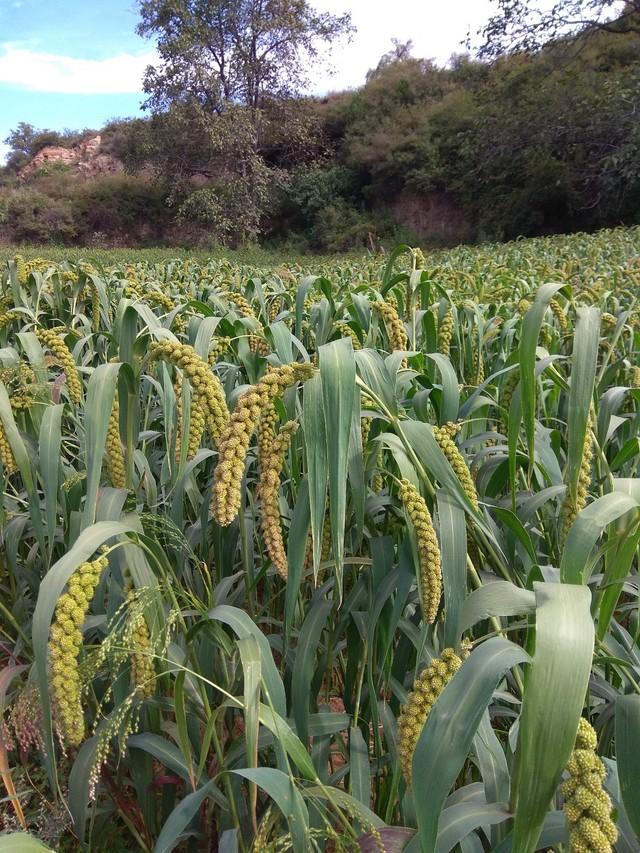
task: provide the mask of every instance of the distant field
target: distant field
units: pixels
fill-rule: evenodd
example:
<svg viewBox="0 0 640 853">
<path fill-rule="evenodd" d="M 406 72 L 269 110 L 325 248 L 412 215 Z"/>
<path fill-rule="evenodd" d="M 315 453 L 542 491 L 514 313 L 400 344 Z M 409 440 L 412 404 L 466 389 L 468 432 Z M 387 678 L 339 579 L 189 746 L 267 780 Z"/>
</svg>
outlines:
<svg viewBox="0 0 640 853">
<path fill-rule="evenodd" d="M 530 272 L 538 282 L 545 271 L 556 276 L 555 280 L 563 280 L 570 266 L 585 265 L 588 274 L 596 269 L 604 275 L 608 272 L 605 261 L 610 257 L 613 265 L 611 272 L 616 275 L 616 264 L 640 255 L 640 226 L 605 230 L 592 234 L 578 234 L 517 240 L 508 243 L 461 246 L 451 249 L 424 250 L 431 263 L 448 269 L 455 265 L 472 275 L 483 272 L 492 276 L 499 267 L 504 266 L 520 276 Z M 97 248 L 48 245 L 32 246 L 0 246 L 0 263 L 5 263 L 19 254 L 27 260 L 48 259 L 56 263 L 84 261 L 106 267 L 137 263 L 162 264 L 174 259 L 187 259 L 199 265 L 206 265 L 208 261 L 226 261 L 246 267 L 273 269 L 289 265 L 316 270 L 320 268 L 349 269 L 361 259 L 366 266 L 384 267 L 388 254 L 372 255 L 368 252 L 353 252 L 334 255 L 303 255 L 253 246 L 236 250 L 220 249 L 216 251 L 171 247 L 101 249 Z"/>
<path fill-rule="evenodd" d="M 284 261 L 304 258 L 308 264 L 328 256 L 300 256 L 254 247 L 248 247 L 238 250 L 202 250 L 171 247 L 102 249 L 98 248 L 57 246 L 48 244 L 39 246 L 0 246 L 0 262 L 4 263 L 20 253 L 26 260 L 37 258 L 46 258 L 56 262 L 68 261 L 73 262 L 84 261 L 101 265 L 114 265 L 126 263 L 162 263 L 175 258 L 189 258 L 195 262 L 204 264 L 211 258 L 228 258 L 243 263 L 251 263 L 257 265 L 272 265 L 276 266 Z"/>
<path fill-rule="evenodd" d="M 262 252 L 207 254 L 169 251 L 5 250 L 0 279 L 0 773 L 0 826 L 26 827 L 56 850 L 124 851 L 190 849 L 358 853 L 418 851 L 638 850 L 640 725 L 639 538 L 640 534 L 640 227 L 425 253 L 403 245 L 387 256 L 281 257 Z"/>
</svg>

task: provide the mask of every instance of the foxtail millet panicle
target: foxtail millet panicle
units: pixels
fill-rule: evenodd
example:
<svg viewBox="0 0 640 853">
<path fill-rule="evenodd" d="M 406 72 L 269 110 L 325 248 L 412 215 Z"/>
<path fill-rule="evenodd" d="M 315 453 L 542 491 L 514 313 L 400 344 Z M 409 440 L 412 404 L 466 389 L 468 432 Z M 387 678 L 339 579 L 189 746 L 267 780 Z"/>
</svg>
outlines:
<svg viewBox="0 0 640 853">
<path fill-rule="evenodd" d="M 602 786 L 607 773 L 603 763 L 596 753 L 597 737 L 593 728 L 586 719 L 580 718 L 574 749 L 567 764 L 569 779 L 563 783 L 561 789 L 565 801 L 563 809 L 569 825 L 570 853 L 612 853 L 614 844 L 618 837 L 618 832 L 613 820 L 611 799 Z"/>
<path fill-rule="evenodd" d="M 235 305 L 241 315 L 245 317 L 255 318 L 256 316 L 255 312 L 249 301 L 242 294 L 227 291 L 223 294 L 227 300 Z"/>
<path fill-rule="evenodd" d="M 215 364 L 219 357 L 229 349 L 231 342 L 231 338 L 224 336 L 216 338 L 211 342 L 208 354 L 208 361 L 210 365 Z"/>
<path fill-rule="evenodd" d="M 130 628 L 132 641 L 131 668 L 131 679 L 136 694 L 142 699 L 149 699 L 155 694 L 156 676 L 151 650 L 150 633 L 143 613 L 139 612 L 133 616 Z"/>
<path fill-rule="evenodd" d="M 280 477 L 286 451 L 298 425 L 295 421 L 287 421 L 276 434 L 273 424 L 273 418 L 269 417 L 266 425 L 260 424 L 259 451 L 260 478 L 258 487 L 261 506 L 261 525 L 267 553 L 279 575 L 286 581 L 288 573 L 288 562 L 282 534 L 278 496 Z"/>
<path fill-rule="evenodd" d="M 250 333 L 248 339 L 249 348 L 251 352 L 262 357 L 266 357 L 272 351 L 268 341 L 262 334 Z"/>
<path fill-rule="evenodd" d="M 13 321 L 19 319 L 21 315 L 20 312 L 13 310 L 9 310 L 0 312 L 0 329 L 3 328 Z"/>
<path fill-rule="evenodd" d="M 212 513 L 219 524 L 226 526 L 234 520 L 240 510 L 241 498 L 241 490 L 245 461 L 251 439 L 263 415 L 271 405 L 275 399 L 281 396 L 287 388 L 310 377 L 314 372 L 314 366 L 308 363 L 291 363 L 274 368 L 266 374 L 253 386 L 240 397 L 218 444 L 219 455 L 214 474 L 214 482 L 212 498 Z"/>
<path fill-rule="evenodd" d="M 442 576 L 440 550 L 430 513 L 424 500 L 414 485 L 404 478 L 399 486 L 399 496 L 414 528 L 419 559 L 419 577 L 420 595 L 424 620 L 431 625 L 435 621 L 440 601 L 442 590 Z"/>
<path fill-rule="evenodd" d="M 28 276 L 28 270 L 27 265 L 23 256 L 18 254 L 14 257 L 14 261 L 16 273 L 16 277 L 18 284 L 22 285 L 26 284 Z"/>
<path fill-rule="evenodd" d="M 507 374 L 502 379 L 499 399 L 500 405 L 503 410 L 501 414 L 501 425 L 504 432 L 506 432 L 508 427 L 508 421 L 511 403 L 513 396 L 520 381 L 520 367 L 516 366 Z"/>
<path fill-rule="evenodd" d="M 107 470 L 111 484 L 115 488 L 121 489 L 126 487 L 126 481 L 124 455 L 120 434 L 119 415 L 119 408 L 118 391 L 116 391 L 109 420 L 105 447 L 106 455 Z"/>
<path fill-rule="evenodd" d="M 1 463 L 6 475 L 11 475 L 17 470 L 17 466 L 14 454 L 5 432 L 2 422 L 0 420 L 0 463 Z"/>
<path fill-rule="evenodd" d="M 557 299 L 553 298 L 550 301 L 549 306 L 557 322 L 561 332 L 565 333 L 568 329 L 568 322 L 565 311 L 560 303 Z"/>
<path fill-rule="evenodd" d="M 149 354 L 151 360 L 160 359 L 168 362 L 180 368 L 191 384 L 193 391 L 193 406 L 198 407 L 201 411 L 212 439 L 217 444 L 228 423 L 229 415 L 223 388 L 220 382 L 212 372 L 208 363 L 201 358 L 191 346 L 174 341 L 165 339 L 151 343 Z"/>
<path fill-rule="evenodd" d="M 562 529 L 561 533 L 562 543 L 564 543 L 571 527 L 579 514 L 587 505 L 589 488 L 591 481 L 591 468 L 593 457 L 593 435 L 592 431 L 593 419 L 593 410 L 591 410 L 588 418 L 581 462 L 578 477 L 576 495 L 571 494 L 571 490 L 567 486 L 567 493 L 561 509 Z"/>
<path fill-rule="evenodd" d="M 81 700 L 82 686 L 78 669 L 78 658 L 82 645 L 82 627 L 102 572 L 109 562 L 105 556 L 101 556 L 90 562 L 84 562 L 77 568 L 68 581 L 67 590 L 57 601 L 49 639 L 50 681 L 58 729 L 63 742 L 69 746 L 79 746 L 85 735 L 85 724 Z"/>
<path fill-rule="evenodd" d="M 205 416 L 201 406 L 198 406 L 196 396 L 192 393 L 191 400 L 189 426 L 187 444 L 187 461 L 192 460 L 200 447 L 205 425 Z M 176 464 L 180 463 L 184 425 L 183 394 L 183 375 L 179 372 L 174 383 L 174 391 L 176 399 L 176 435 L 175 448 Z"/>
<path fill-rule="evenodd" d="M 453 311 L 451 305 L 448 305 L 447 309 L 438 329 L 438 352 L 448 357 L 450 353 L 450 347 L 453 334 L 454 326 Z"/>
<path fill-rule="evenodd" d="M 69 397 L 74 404 L 79 405 L 82 398 L 82 384 L 78 370 L 72 355 L 64 341 L 55 330 L 51 329 L 38 328 L 35 331 L 38 340 L 52 352 L 65 373 L 67 386 L 69 391 Z"/>
<path fill-rule="evenodd" d="M 470 645 L 464 640 L 460 656 L 451 648 L 445 648 L 439 656 L 431 661 L 415 680 L 407 702 L 402 708 L 397 723 L 398 750 L 403 774 L 408 785 L 412 784 L 412 762 L 416 746 L 428 717 L 439 696 L 461 666 L 463 661 L 469 654 Z"/>
<path fill-rule="evenodd" d="M 449 424 L 442 427 L 434 427 L 433 433 L 436 440 L 456 475 L 463 489 L 474 509 L 479 510 L 478 496 L 470 470 L 462 454 L 451 437 Z"/>
<path fill-rule="evenodd" d="M 399 350 L 403 351 L 408 349 L 408 338 L 405 327 L 396 309 L 387 301 L 378 300 L 372 303 L 372 308 L 382 317 L 387 333 L 391 349 L 395 351 Z"/>
<path fill-rule="evenodd" d="M 485 379 L 484 361 L 482 351 L 482 346 L 474 336 L 472 343 L 472 357 L 473 365 L 474 385 L 482 385 Z"/>
<path fill-rule="evenodd" d="M 347 337 L 351 340 L 353 349 L 354 351 L 362 349 L 362 345 L 355 330 L 345 321 L 337 321 L 335 324 L 336 331 L 343 337 Z"/>
</svg>

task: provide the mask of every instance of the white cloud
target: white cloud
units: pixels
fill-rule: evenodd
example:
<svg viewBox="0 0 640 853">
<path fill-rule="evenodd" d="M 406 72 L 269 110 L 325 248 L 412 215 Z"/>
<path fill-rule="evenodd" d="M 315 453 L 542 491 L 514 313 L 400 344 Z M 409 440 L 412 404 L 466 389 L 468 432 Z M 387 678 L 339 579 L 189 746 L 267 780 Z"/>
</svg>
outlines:
<svg viewBox="0 0 640 853">
<path fill-rule="evenodd" d="M 0 55 L 0 83 L 15 85 L 34 91 L 74 94 L 112 94 L 141 92 L 143 74 L 147 65 L 154 62 L 157 56 L 151 51 L 138 54 L 124 53 L 104 59 L 82 59 L 22 49 L 9 43 L 4 43 Z"/>
</svg>

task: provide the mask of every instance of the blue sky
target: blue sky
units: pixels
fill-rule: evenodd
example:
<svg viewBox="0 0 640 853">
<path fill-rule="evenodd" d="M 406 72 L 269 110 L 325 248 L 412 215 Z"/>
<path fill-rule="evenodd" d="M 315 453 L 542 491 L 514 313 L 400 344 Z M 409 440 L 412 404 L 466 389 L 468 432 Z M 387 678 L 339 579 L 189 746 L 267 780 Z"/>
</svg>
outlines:
<svg viewBox="0 0 640 853">
<path fill-rule="evenodd" d="M 137 16 L 133 0 L 54 0 L 0 0 L 0 142 L 21 121 L 52 129 L 100 127 L 111 118 L 139 114 L 142 97 L 140 82 L 145 65 L 153 59 L 152 45 L 135 35 Z"/>
<path fill-rule="evenodd" d="M 61 129 L 99 128 L 112 118 L 133 116 L 140 113 L 142 75 L 147 64 L 154 61 L 153 44 L 138 37 L 134 32 L 138 17 L 135 0 L 0 0 L 0 142 L 22 120 L 40 128 Z M 452 53 L 458 52 L 469 28 L 474 31 L 490 16 L 491 0 L 396 0 L 311 0 L 315 8 L 335 12 L 351 11 L 357 33 L 350 45 L 334 52 L 332 75 L 325 66 L 313 69 L 311 90 L 319 93 L 361 85 L 366 73 L 391 46 L 391 37 L 414 40 L 414 54 L 429 57 L 444 63 Z M 0 145 L 0 159 L 7 152 Z"/>
</svg>

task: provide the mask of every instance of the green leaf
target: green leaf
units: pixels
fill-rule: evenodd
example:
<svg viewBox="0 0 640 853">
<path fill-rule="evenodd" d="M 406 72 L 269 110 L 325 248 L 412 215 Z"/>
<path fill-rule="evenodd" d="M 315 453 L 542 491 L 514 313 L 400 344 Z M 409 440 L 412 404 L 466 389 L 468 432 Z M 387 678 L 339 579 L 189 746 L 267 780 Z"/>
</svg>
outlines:
<svg viewBox="0 0 640 853">
<path fill-rule="evenodd" d="M 305 558 L 310 521 L 309 494 L 309 481 L 305 477 L 300 483 L 292 515 L 287 544 L 287 551 L 288 573 L 285 596 L 285 628 L 284 643 L 285 647 L 289 646 L 291 631 L 294 626 L 295 611 L 303 578 L 305 566 Z"/>
<path fill-rule="evenodd" d="M 58 477 L 60 469 L 61 427 L 64 406 L 60 404 L 46 407 L 41 422 L 39 434 L 39 461 L 46 511 L 46 522 L 48 541 L 48 558 L 51 559 L 55 540 L 57 513 L 58 489 Z"/>
<path fill-rule="evenodd" d="M 511 806 L 515 813 L 514 844 L 519 853 L 534 853 L 550 803 L 573 748 L 590 675 L 594 643 L 594 628 L 590 612 L 591 594 L 587 587 L 553 583 L 534 583 L 536 604 L 535 653 L 524 693 L 514 771 L 512 777 Z"/>
<path fill-rule="evenodd" d="M 288 722 L 265 704 L 260 704 L 260 721 L 276 738 L 281 748 L 292 760 L 297 766 L 301 774 L 310 781 L 317 781 L 317 773 L 306 747 L 294 732 Z M 311 733 L 315 727 L 311 721 L 309 728 Z M 317 733 L 322 735 L 322 730 Z M 343 728 L 341 723 L 339 729 Z"/>
<path fill-rule="evenodd" d="M 171 853 L 183 838 L 184 830 L 197 814 L 203 802 L 215 789 L 215 780 L 211 780 L 202 787 L 183 798 L 170 814 L 164 824 L 154 847 L 154 853 Z"/>
<path fill-rule="evenodd" d="M 394 385 L 383 358 L 376 350 L 364 349 L 356 351 L 354 355 L 359 376 L 365 384 L 381 401 L 390 414 L 397 413 L 397 403 L 394 391 Z"/>
<path fill-rule="evenodd" d="M 350 495 L 353 518 L 353 530 L 351 534 L 351 544 L 354 549 L 358 548 L 362 538 L 364 522 L 366 497 L 366 486 L 362 439 L 362 430 L 360 394 L 356 393 L 353 406 L 349 445 L 349 459 L 348 463 Z"/>
<path fill-rule="evenodd" d="M 317 579 L 322 547 L 322 538 L 325 514 L 328 477 L 328 457 L 323 400 L 322 384 L 320 376 L 316 375 L 304 384 L 303 397 L 303 421 L 308 479 L 308 488 L 313 549 L 314 578 Z"/>
<path fill-rule="evenodd" d="M 342 595 L 342 578 L 346 508 L 346 490 L 349 462 L 350 433 L 356 396 L 356 370 L 351 339 L 341 339 L 322 346 L 319 350 L 320 371 L 326 429 L 325 436 L 327 451 L 330 502 L 329 511 L 331 523 L 332 555 L 335 562 L 335 572 L 339 599 Z"/>
<path fill-rule="evenodd" d="M 492 616 L 503 617 L 530 613 L 535 610 L 535 596 L 533 592 L 516 586 L 508 581 L 496 580 L 486 584 L 471 593 L 465 601 L 461 611 L 458 633 L 463 633 L 478 622 Z"/>
<path fill-rule="evenodd" d="M 485 792 L 485 798 L 488 803 L 508 801 L 510 788 L 510 774 L 505 754 L 501 743 L 491 725 L 491 720 L 488 710 L 483 715 L 474 740 L 474 749 L 483 781 Z"/>
<path fill-rule="evenodd" d="M 173 705 L 175 716 L 178 743 L 183 757 L 189 773 L 189 781 L 192 789 L 196 789 L 196 782 L 192 750 L 188 731 L 186 707 L 186 700 L 184 686 L 186 674 L 186 670 L 180 670 L 175 677 Z"/>
<path fill-rule="evenodd" d="M 460 635 L 460 618 L 467 586 L 467 570 L 466 525 L 464 512 L 448 493 L 440 489 L 437 494 L 439 533 L 444 592 L 445 631 L 444 646 L 455 647 Z"/>
<path fill-rule="evenodd" d="M 639 504 L 634 498 L 621 492 L 611 492 L 597 499 L 580 512 L 570 529 L 566 540 L 560 564 L 561 579 L 563 583 L 582 584 L 588 581 L 587 567 L 590 554 L 597 541 L 606 527 L 627 512 L 638 508 Z"/>
<path fill-rule="evenodd" d="M 448 853 L 474 830 L 479 827 L 489 826 L 503 822 L 511 817 L 506 803 L 499 803 L 463 802 L 449 807 L 443 811 L 440 820 L 436 846 L 436 853 Z"/>
<path fill-rule="evenodd" d="M 624 586 L 624 578 L 630 570 L 634 560 L 640 540 L 640 523 L 634 531 L 627 531 L 625 536 L 615 525 L 611 525 L 608 533 L 607 542 L 617 544 L 616 548 L 608 548 L 605 554 L 605 572 L 597 598 L 597 609 L 598 613 L 597 628 L 597 636 L 599 640 L 603 640 L 607 632 Z"/>
<path fill-rule="evenodd" d="M 457 376 L 449 358 L 440 353 L 427 353 L 428 358 L 432 359 L 436 364 L 440 372 L 442 381 L 442 394 L 443 392 L 442 404 L 440 408 L 440 422 L 444 423 L 456 421 L 460 404 L 460 388 Z"/>
<path fill-rule="evenodd" d="M 562 810 L 549 812 L 546 816 L 538 844 L 538 850 L 542 851 L 559 844 L 567 845 L 568 849 L 569 839 L 569 834 L 566 816 Z M 491 853 L 519 853 L 518 848 L 514 848 L 514 842 L 513 833 L 510 833 Z"/>
<path fill-rule="evenodd" d="M 85 448 L 87 479 L 86 496 L 83 517 L 83 528 L 87 528 L 95 522 L 98 491 L 101 477 L 102 466 L 109 421 L 112 409 L 121 364 L 102 364 L 96 368 L 89 379 L 85 412 Z"/>
<path fill-rule="evenodd" d="M 558 290 L 564 286 L 560 283 L 549 283 L 541 286 L 537 292 L 534 303 L 524 316 L 522 324 L 522 330 L 519 349 L 521 401 L 531 469 L 533 468 L 535 448 L 534 444 L 536 405 L 536 381 L 535 372 L 536 352 L 541 326 L 550 301 Z"/>
<path fill-rule="evenodd" d="M 75 759 L 69 775 L 69 793 L 68 798 L 69 808 L 73 821 L 74 831 L 84 847 L 87 815 L 87 808 L 89 801 L 89 788 L 91 772 L 96 762 L 96 751 L 98 744 L 98 735 L 94 735 L 82 744 Z"/>
<path fill-rule="evenodd" d="M 43 853 L 43 851 L 48 851 L 48 853 L 53 853 L 52 849 L 47 847 L 34 837 L 26 833 L 16 832 L 0 836 L 0 853 Z"/>
<path fill-rule="evenodd" d="M 619 695 L 615 702 L 615 735 L 618 775 L 622 799 L 628 819 L 636 834 L 640 839 L 640 763 L 637 758 L 640 754 L 640 694 Z"/>
<path fill-rule="evenodd" d="M 440 815 L 447 796 L 467 758 L 474 736 L 497 685 L 507 670 L 518 664 L 529 660 L 529 656 L 521 648 L 506 640 L 495 637 L 480 645 L 463 664 L 433 706 L 418 740 L 413 758 L 413 790 L 419 837 L 423 851 L 435 850 Z"/>
<path fill-rule="evenodd" d="M 316 600 L 311 606 L 300 631 L 292 673 L 291 694 L 293 715 L 296 723 L 297 733 L 303 744 L 307 744 L 308 736 L 309 703 L 311 683 L 314 675 L 320 637 L 333 606 L 333 602 L 322 600 Z"/>
<path fill-rule="evenodd" d="M 311 786 L 303 789 L 302 794 L 307 798 L 315 798 L 332 801 L 345 810 L 346 813 L 354 815 L 363 824 L 367 824 L 375 827 L 379 829 L 384 827 L 384 823 L 373 811 L 346 792 L 339 788 L 332 788 Z"/>
<path fill-rule="evenodd" d="M 367 807 L 371 798 L 371 776 L 368 749 L 361 731 L 356 727 L 351 727 L 349 735 L 349 780 L 350 792 L 353 797 Z"/>
<path fill-rule="evenodd" d="M 227 605 L 219 605 L 208 612 L 207 618 L 222 622 L 228 625 L 240 639 L 251 636 L 256 640 L 261 656 L 261 665 L 265 689 L 276 712 L 282 717 L 286 717 L 286 703 L 284 687 L 275 665 L 268 640 L 246 613 L 238 608 Z"/>
<path fill-rule="evenodd" d="M 568 410 L 567 432 L 568 436 L 567 469 L 566 481 L 570 494 L 575 497 L 577 488 L 592 400 L 598 354 L 600 319 L 600 310 L 593 307 L 579 307 L 577 311 L 577 318 L 574 335 Z"/>
<path fill-rule="evenodd" d="M 296 853 L 306 853 L 310 849 L 309 840 L 309 816 L 307 808 L 301 795 L 291 778 L 281 771 L 273 768 L 259 768 L 235 770 L 233 772 L 259 785 L 276 803 L 287 821 L 292 838 L 293 848 Z"/>
<path fill-rule="evenodd" d="M 412 250 L 410 246 L 406 244 L 398 244 L 390 254 L 383 273 L 382 282 L 380 290 L 383 296 L 392 287 L 395 282 L 397 277 L 394 273 L 394 268 L 397 258 L 406 253 L 412 254 Z M 402 273 L 403 280 L 408 278 L 407 273 Z"/>
<path fill-rule="evenodd" d="M 237 640 L 237 644 L 241 655 L 244 679 L 244 688 L 243 699 L 245 730 L 246 756 L 250 767 L 258 767 L 258 742 L 261 670 L 261 656 L 255 637 L 249 636 Z M 257 805 L 257 789 L 254 784 L 250 784 L 250 806 L 252 816 L 255 820 Z"/>
<path fill-rule="evenodd" d="M 38 495 L 32 467 L 32 463 L 21 435 L 16 425 L 8 395 L 4 383 L 0 381 L 0 421 L 14 456 L 16 464 L 21 475 L 28 496 L 31 519 L 34 531 L 43 555 L 47 553 L 45 545 L 44 528 Z"/>
</svg>

